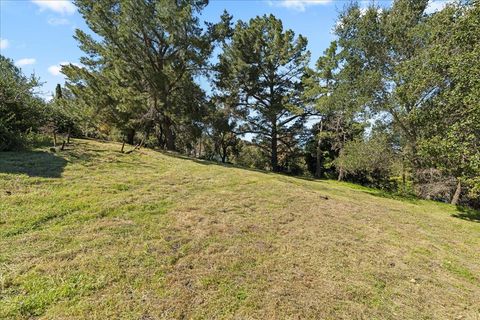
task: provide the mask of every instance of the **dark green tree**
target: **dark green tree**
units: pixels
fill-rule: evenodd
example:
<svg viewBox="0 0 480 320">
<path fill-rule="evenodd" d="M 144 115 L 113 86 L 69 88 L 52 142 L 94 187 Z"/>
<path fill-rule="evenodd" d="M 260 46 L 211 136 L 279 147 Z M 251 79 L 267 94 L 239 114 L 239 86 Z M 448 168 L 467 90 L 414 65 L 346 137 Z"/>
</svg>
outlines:
<svg viewBox="0 0 480 320">
<path fill-rule="evenodd" d="M 403 141 L 402 149 L 413 164 L 417 163 L 417 126 L 413 118 L 428 92 L 420 92 L 404 90 L 410 84 L 409 75 L 400 72 L 402 65 L 406 63 L 420 51 L 423 44 L 415 34 L 415 30 L 424 20 L 424 11 L 429 1 L 397 0 L 390 9 L 381 9 L 371 5 L 367 10 L 363 10 L 356 4 L 352 5 L 341 15 L 336 33 L 339 37 L 338 41 L 343 71 L 352 82 L 350 94 L 364 110 L 374 112 L 379 115 L 387 114 L 395 127 L 401 133 Z"/>
<path fill-rule="evenodd" d="M 214 99 L 210 113 L 209 120 L 209 124 L 210 130 L 208 131 L 210 139 L 213 141 L 214 150 L 216 154 L 220 155 L 222 163 L 227 162 L 229 155 L 236 151 L 239 140 L 236 133 L 237 125 L 235 119 L 232 115 L 230 109 L 220 104 Z"/>
<path fill-rule="evenodd" d="M 461 197 L 472 202 L 480 197 L 480 63 L 480 35 L 477 29 L 480 22 L 480 4 L 472 1 L 451 5 L 430 17 L 418 32 L 424 40 L 425 45 L 421 53 L 404 68 L 404 72 L 410 74 L 412 78 L 410 88 L 415 88 L 419 91 L 431 92 L 416 118 L 417 122 L 421 127 L 418 136 L 418 148 L 422 169 L 434 168 L 440 172 L 447 183 L 451 181 L 449 199 L 452 204 L 460 204 Z"/>
<path fill-rule="evenodd" d="M 346 142 L 351 140 L 361 135 L 365 126 L 362 114 L 365 110 L 352 93 L 355 89 L 355 83 L 349 75 L 351 68 L 346 61 L 342 61 L 342 66 L 338 65 L 342 59 L 335 40 L 318 60 L 314 70 L 310 70 L 304 80 L 305 84 L 304 100 L 311 104 L 310 113 L 320 119 L 318 123 L 313 129 L 315 146 L 315 156 L 314 175 L 318 178 L 324 177 L 325 171 L 332 168 L 332 157 L 338 157 Z M 340 166 L 338 176 L 340 181 L 343 177 L 343 172 Z"/>
<path fill-rule="evenodd" d="M 212 42 L 211 33 L 203 31 L 199 25 L 198 13 L 205 7 L 207 1 L 184 0 L 180 1 L 143 1 L 77 0 L 75 3 L 90 29 L 96 34 L 95 38 L 80 30 L 76 30 L 76 38 L 81 48 L 87 55 L 80 60 L 86 68 L 75 67 L 71 65 L 64 70 L 72 85 L 82 86 L 85 81 L 91 81 L 90 77 L 97 78 L 93 92 L 104 92 L 108 95 L 106 107 L 117 109 L 111 115 L 124 114 L 119 120 L 122 128 L 140 128 L 146 137 L 152 130 L 155 124 L 160 125 L 166 142 L 166 149 L 175 150 L 175 129 L 179 124 L 176 115 L 180 114 L 175 103 L 176 93 L 186 86 L 190 85 L 191 79 L 205 67 L 207 59 L 212 50 Z"/>
<path fill-rule="evenodd" d="M 216 84 L 218 89 L 222 92 L 226 92 L 231 104 L 236 104 L 236 113 L 241 120 L 241 132 L 253 134 L 256 145 L 266 152 L 270 160 L 270 166 L 273 171 L 279 171 L 279 144 L 285 146 L 288 153 L 295 141 L 304 120 L 305 112 L 301 99 L 302 85 L 301 81 L 309 61 L 309 53 L 306 49 L 307 41 L 303 36 L 296 37 L 292 30 L 284 30 L 280 20 L 271 15 L 251 19 L 248 24 L 240 21 L 236 25 L 231 42 L 225 44 L 220 59 Z"/>
</svg>

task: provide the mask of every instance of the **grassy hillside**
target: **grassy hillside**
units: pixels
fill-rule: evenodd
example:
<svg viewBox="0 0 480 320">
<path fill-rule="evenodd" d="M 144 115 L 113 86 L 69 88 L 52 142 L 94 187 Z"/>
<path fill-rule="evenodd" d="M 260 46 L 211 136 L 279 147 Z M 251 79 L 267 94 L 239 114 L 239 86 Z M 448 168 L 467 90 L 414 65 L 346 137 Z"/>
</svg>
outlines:
<svg viewBox="0 0 480 320">
<path fill-rule="evenodd" d="M 0 318 L 83 319 L 213 319 L 217 318 L 264 319 L 480 319 L 480 224 L 476 213 L 459 211 L 448 205 L 425 201 L 390 199 L 373 190 L 330 181 L 315 181 L 230 167 L 143 150 L 128 155 L 119 153 L 119 145 L 77 139 L 71 149 L 56 155 L 43 150 L 18 153 L 0 153 Z"/>
</svg>

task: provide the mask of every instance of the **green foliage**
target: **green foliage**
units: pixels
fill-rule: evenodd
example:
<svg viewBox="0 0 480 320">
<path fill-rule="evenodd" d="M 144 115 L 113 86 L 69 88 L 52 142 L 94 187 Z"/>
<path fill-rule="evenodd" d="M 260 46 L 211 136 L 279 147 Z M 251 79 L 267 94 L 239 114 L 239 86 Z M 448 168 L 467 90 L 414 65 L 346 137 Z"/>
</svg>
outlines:
<svg viewBox="0 0 480 320">
<path fill-rule="evenodd" d="M 425 74 L 436 81 L 431 84 L 436 90 L 429 103 L 425 105 L 419 116 L 419 123 L 423 126 L 419 137 L 419 149 L 424 167 L 434 167 L 441 171 L 443 175 L 457 179 L 466 189 L 465 195 L 471 199 L 480 198 L 479 188 L 480 164 L 480 67 L 480 35 L 476 30 L 480 22 L 480 7 L 476 4 L 451 6 L 432 16 L 422 30 L 427 41 L 424 51 L 418 58 L 413 65 L 419 69 L 415 75 L 419 78 L 425 78 Z M 420 59 L 430 58 L 431 63 L 420 65 Z"/>
<path fill-rule="evenodd" d="M 336 166 L 345 172 L 348 178 L 354 181 L 364 183 L 370 185 L 389 188 L 388 183 L 393 173 L 395 158 L 390 144 L 386 136 L 378 135 L 365 140 L 361 139 L 357 139 L 347 142 L 344 147 L 339 156 L 335 161 Z"/>
<path fill-rule="evenodd" d="M 332 160 L 339 155 L 346 142 L 360 136 L 365 126 L 365 119 L 363 115 L 366 111 L 360 103 L 359 96 L 355 92 L 358 84 L 353 81 L 350 74 L 353 62 L 342 59 L 345 52 L 339 51 L 337 41 L 333 41 L 330 46 L 317 61 L 315 70 L 310 70 L 304 80 L 306 88 L 304 98 L 312 107 L 311 113 L 321 119 L 313 130 L 313 136 L 309 142 L 309 153 L 307 157 L 310 171 L 318 178 L 322 178 L 327 175 L 332 176 Z M 343 173 L 339 171 L 339 179 L 343 179 Z"/>
<path fill-rule="evenodd" d="M 480 14 L 478 3 L 467 1 L 449 5 L 438 13 L 425 14 L 428 1 L 396 0 L 390 8 L 381 10 L 373 5 L 363 11 L 354 3 L 341 14 L 336 30 L 340 71 L 336 73 L 338 77 L 345 79 L 348 86 L 334 87 L 331 96 L 341 93 L 343 87 L 364 114 L 373 113 L 370 117 L 390 132 L 394 142 L 393 147 L 400 152 L 412 170 L 412 178 L 421 196 L 428 196 L 421 190 L 429 190 L 429 198 L 434 190 L 442 190 L 443 195 L 435 198 L 456 203 L 462 194 L 468 202 L 477 198 L 480 149 L 480 111 L 478 98 L 480 90 L 479 79 L 480 71 L 478 62 L 480 58 L 478 27 Z M 332 75 L 323 68 L 323 77 Z M 424 187 L 432 183 L 432 188 Z M 332 66 L 330 62 L 322 65 Z"/>
<path fill-rule="evenodd" d="M 21 70 L 14 65 L 12 60 L 0 55 L 0 151 L 24 147 L 26 146 L 29 134 L 38 131 L 44 120 L 44 104 L 42 100 L 35 95 L 35 90 L 39 85 L 38 79 L 33 75 L 27 77 L 22 74 Z"/>
<path fill-rule="evenodd" d="M 92 97 L 101 96 L 100 106 L 109 122 L 120 129 L 133 140 L 133 136 L 130 132 L 138 130 L 144 132 L 145 138 L 154 130 L 162 136 L 157 139 L 163 142 L 168 149 L 175 149 L 175 140 L 177 133 L 184 132 L 186 124 L 196 120 L 189 118 L 197 105 L 200 89 L 193 79 L 206 64 L 206 60 L 212 51 L 211 33 L 223 34 L 218 27 L 210 26 L 210 32 L 205 32 L 200 28 L 197 14 L 206 6 L 206 1 L 185 0 L 181 1 L 107 1 L 77 0 L 75 3 L 87 24 L 100 40 L 96 40 L 81 30 L 77 30 L 75 38 L 79 41 L 81 49 L 87 54 L 81 61 L 85 67 L 68 66 L 64 71 L 69 79 L 71 90 L 87 104 L 93 105 Z"/>
<path fill-rule="evenodd" d="M 252 133 L 255 137 L 253 141 L 261 148 L 270 159 L 270 168 L 274 171 L 280 170 L 279 161 L 279 149 L 283 146 L 286 152 L 293 152 L 297 142 L 299 132 L 303 127 L 303 123 L 305 111 L 301 104 L 302 79 L 309 61 L 310 53 L 306 50 L 307 40 L 302 36 L 295 37 L 293 30 L 283 30 L 282 22 L 272 15 L 253 18 L 247 23 L 240 21 L 236 25 L 231 42 L 225 45 L 224 50 L 220 57 L 216 82 L 217 88 L 225 93 L 223 98 L 231 104 L 235 105 L 236 111 L 241 122 L 240 133 Z"/>
<path fill-rule="evenodd" d="M 237 147 L 240 139 L 236 135 L 235 131 L 237 124 L 231 114 L 231 110 L 225 107 L 212 106 L 212 110 L 210 110 L 208 122 L 210 126 L 210 130 L 208 130 L 209 137 L 213 141 L 214 153 L 220 157 L 223 163 L 227 162 L 229 157 L 230 156 L 238 152 Z"/>
<path fill-rule="evenodd" d="M 266 155 L 259 147 L 254 144 L 243 141 L 241 141 L 239 145 L 239 151 L 234 159 L 234 163 L 238 165 L 243 167 L 255 169 L 266 170 L 269 168 L 269 159 Z"/>
</svg>

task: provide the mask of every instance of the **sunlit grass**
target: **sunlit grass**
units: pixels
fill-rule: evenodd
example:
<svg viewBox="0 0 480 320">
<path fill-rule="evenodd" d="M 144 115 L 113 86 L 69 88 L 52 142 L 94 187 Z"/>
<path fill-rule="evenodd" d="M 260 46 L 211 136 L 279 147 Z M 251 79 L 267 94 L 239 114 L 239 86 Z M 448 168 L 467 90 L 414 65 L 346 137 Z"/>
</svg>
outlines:
<svg viewBox="0 0 480 320">
<path fill-rule="evenodd" d="M 121 154 L 119 145 L 77 139 L 68 151 L 55 154 L 43 149 L 30 152 L 0 153 L 0 318 L 86 319 L 258 318 L 393 319 L 474 319 L 480 314 L 480 224 L 474 219 L 465 219 L 454 207 L 433 202 L 392 199 L 374 190 L 332 181 L 315 181 L 249 170 L 182 158 L 150 150 Z"/>
</svg>

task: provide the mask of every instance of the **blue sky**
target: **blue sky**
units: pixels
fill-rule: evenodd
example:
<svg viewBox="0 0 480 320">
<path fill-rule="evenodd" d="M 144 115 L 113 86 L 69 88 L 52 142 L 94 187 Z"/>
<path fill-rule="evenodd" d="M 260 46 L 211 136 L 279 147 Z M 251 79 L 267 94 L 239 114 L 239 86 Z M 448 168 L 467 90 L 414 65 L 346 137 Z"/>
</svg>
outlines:
<svg viewBox="0 0 480 320">
<path fill-rule="evenodd" d="M 59 71 L 61 63 L 78 63 L 82 53 L 73 37 L 75 28 L 87 30 L 85 23 L 73 4 L 67 0 L 0 0 L 0 54 L 12 59 L 27 74 L 35 73 L 44 84 L 39 93 L 45 97 L 49 97 L 57 83 L 63 84 L 65 79 Z M 313 64 L 333 39 L 332 30 L 339 12 L 348 4 L 349 0 L 212 0 L 202 14 L 204 21 L 216 22 L 225 8 L 236 19 L 247 20 L 255 16 L 272 13 L 283 21 L 284 27 L 292 30 L 307 37 L 309 42 L 308 47 L 312 54 Z M 430 7 L 431 11 L 440 9 L 445 4 L 445 0 L 432 1 Z M 390 5 L 390 0 L 378 1 L 374 3 L 384 6 Z M 361 1 L 361 5 L 365 5 L 370 1 Z"/>
</svg>

